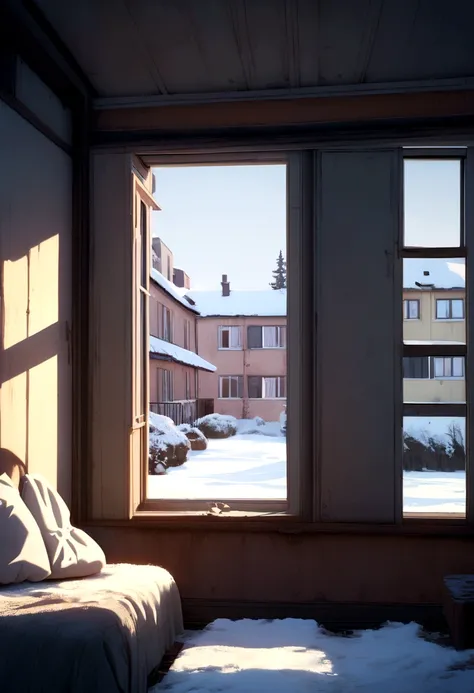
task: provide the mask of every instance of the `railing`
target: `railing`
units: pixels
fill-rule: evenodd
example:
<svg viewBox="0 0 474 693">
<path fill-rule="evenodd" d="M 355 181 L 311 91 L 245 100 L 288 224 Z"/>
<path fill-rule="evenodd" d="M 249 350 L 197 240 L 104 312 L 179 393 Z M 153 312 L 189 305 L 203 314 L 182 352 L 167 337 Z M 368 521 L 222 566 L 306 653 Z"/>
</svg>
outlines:
<svg viewBox="0 0 474 693">
<path fill-rule="evenodd" d="M 196 400 L 186 400 L 166 402 L 150 402 L 150 411 L 156 414 L 167 416 L 173 420 L 176 425 L 185 424 L 183 423 L 191 424 L 197 419 L 208 414 L 213 413 L 214 409 L 214 399 L 198 399 Z"/>
</svg>

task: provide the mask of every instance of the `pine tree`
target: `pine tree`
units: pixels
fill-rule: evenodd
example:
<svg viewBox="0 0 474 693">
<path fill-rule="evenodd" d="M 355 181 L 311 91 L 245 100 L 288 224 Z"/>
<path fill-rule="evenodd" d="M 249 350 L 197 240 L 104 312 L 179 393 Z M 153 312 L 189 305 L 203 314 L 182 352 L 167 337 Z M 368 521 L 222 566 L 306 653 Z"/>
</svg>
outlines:
<svg viewBox="0 0 474 693">
<path fill-rule="evenodd" d="M 279 255 L 277 259 L 277 265 L 276 269 L 272 272 L 274 279 L 274 281 L 270 283 L 271 288 L 274 290 L 286 289 L 286 263 L 283 257 L 281 249 Z"/>
</svg>

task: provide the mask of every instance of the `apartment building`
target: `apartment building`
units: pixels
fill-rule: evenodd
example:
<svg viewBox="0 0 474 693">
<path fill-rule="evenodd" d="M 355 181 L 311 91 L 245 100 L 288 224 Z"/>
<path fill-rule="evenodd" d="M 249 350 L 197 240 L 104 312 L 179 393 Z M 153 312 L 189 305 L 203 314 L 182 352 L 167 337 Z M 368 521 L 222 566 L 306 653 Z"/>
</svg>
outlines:
<svg viewBox="0 0 474 693">
<path fill-rule="evenodd" d="M 215 365 L 198 356 L 196 346 L 196 325 L 197 309 L 190 300 L 181 294 L 176 286 L 165 278 L 154 266 L 150 276 L 150 350 L 149 357 L 150 407 L 152 411 L 170 416 L 178 423 L 192 420 L 202 413 L 210 413 L 199 409 L 197 401 L 199 397 L 198 388 L 198 371 L 211 373 L 215 371 Z"/>
<path fill-rule="evenodd" d="M 277 421 L 286 404 L 287 388 L 286 309 L 286 291 L 263 290 L 259 291 L 232 291 L 227 276 L 222 276 L 221 291 L 192 291 L 189 295 L 194 300 L 199 311 L 197 318 L 197 342 L 199 355 L 216 366 L 216 372 L 199 372 L 199 397 L 213 398 L 216 411 L 242 418 L 262 417 L 266 421 Z"/>
<path fill-rule="evenodd" d="M 451 346 L 465 344 L 466 336 L 465 313 L 465 267 L 464 263 L 440 259 L 410 259 L 404 261 L 403 324 L 403 334 L 406 345 L 411 343 L 441 346 L 445 343 Z M 465 402 L 465 365 L 463 356 L 447 356 L 440 353 L 436 356 L 404 357 L 404 402 Z"/>
</svg>

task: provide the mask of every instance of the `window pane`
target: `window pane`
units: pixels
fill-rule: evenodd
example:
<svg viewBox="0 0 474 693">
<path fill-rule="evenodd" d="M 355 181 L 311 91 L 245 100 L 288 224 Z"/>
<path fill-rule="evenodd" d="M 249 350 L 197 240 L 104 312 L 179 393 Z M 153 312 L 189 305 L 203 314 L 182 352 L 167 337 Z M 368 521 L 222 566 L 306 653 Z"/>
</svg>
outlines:
<svg viewBox="0 0 474 693">
<path fill-rule="evenodd" d="M 456 357 L 452 359 L 453 364 L 452 367 L 452 373 L 453 377 L 463 377 L 464 375 L 464 359 L 459 357 Z"/>
<path fill-rule="evenodd" d="M 462 319 L 464 316 L 464 311 L 463 300 L 456 300 L 456 299 L 451 301 L 451 317 L 454 319 Z"/>
<path fill-rule="evenodd" d="M 465 417 L 404 417 L 403 486 L 403 513 L 458 513 L 465 514 L 466 506 L 466 486 Z"/>
<path fill-rule="evenodd" d="M 229 333 L 228 329 L 222 328 L 220 333 L 221 337 L 221 345 L 219 345 L 223 348 L 229 348 Z"/>
<path fill-rule="evenodd" d="M 277 378 L 271 377 L 265 377 L 264 380 L 264 398 L 277 398 Z"/>
<path fill-rule="evenodd" d="M 164 337 L 178 347 L 165 345 L 165 357 L 173 361 L 175 396 L 174 412 L 182 412 L 181 400 L 193 397 L 183 422 L 192 425 L 207 415 L 233 416 L 237 421 L 237 434 L 227 437 L 209 436 L 206 450 L 190 450 L 178 468 L 170 464 L 160 476 L 151 473 L 148 482 L 148 497 L 166 500 L 207 499 L 212 501 L 243 499 L 286 499 L 286 437 L 282 423 L 285 406 L 285 383 L 280 379 L 287 374 L 286 334 L 286 295 L 287 183 L 286 164 L 251 165 L 202 165 L 166 166 L 154 168 L 156 183 L 155 198 L 162 211 L 151 212 L 152 235 L 162 262 L 156 261 L 150 288 L 154 299 L 172 308 L 172 319 L 162 315 Z M 183 341 L 183 320 L 190 322 L 190 331 Z M 183 370 L 189 370 L 195 383 L 186 379 Z M 263 376 L 270 376 L 265 397 Z M 164 276 L 152 281 L 156 271 Z M 184 346 L 192 355 L 176 348 Z"/>
<path fill-rule="evenodd" d="M 421 342 L 426 343 L 452 342 L 465 343 L 464 297 L 465 293 L 465 259 L 456 258 L 452 259 L 428 258 L 405 258 L 403 262 L 403 293 L 404 307 L 403 336 L 404 342 Z M 410 314 L 417 317 L 417 319 L 409 319 Z"/>
<path fill-rule="evenodd" d="M 436 317 L 439 319 L 447 319 L 450 317 L 449 304 L 449 300 L 439 300 L 439 298 L 436 302 Z"/>
<path fill-rule="evenodd" d="M 221 379 L 221 397 L 226 398 L 230 397 L 229 378 L 225 377 L 224 377 L 222 378 Z"/>
<path fill-rule="evenodd" d="M 459 160 L 407 159 L 404 162 L 404 245 L 418 247 L 455 247 L 460 245 L 461 233 L 461 214 L 460 210 L 461 192 L 461 164 Z"/>
</svg>

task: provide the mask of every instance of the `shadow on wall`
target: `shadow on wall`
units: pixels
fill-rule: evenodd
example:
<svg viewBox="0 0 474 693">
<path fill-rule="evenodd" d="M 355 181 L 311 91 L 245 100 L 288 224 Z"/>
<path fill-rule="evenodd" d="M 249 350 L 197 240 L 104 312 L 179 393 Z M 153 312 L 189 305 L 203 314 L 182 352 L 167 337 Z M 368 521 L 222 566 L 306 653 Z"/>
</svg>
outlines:
<svg viewBox="0 0 474 693">
<path fill-rule="evenodd" d="M 5 210 L 0 219 L 0 274 L 1 296 L 0 377 L 0 442 L 3 458 L 7 452 L 23 461 L 29 471 L 42 473 L 69 502 L 71 481 L 70 461 L 71 451 L 71 378 L 70 337 L 71 323 L 71 254 L 72 174 L 70 157 L 0 101 L 0 144 L 3 165 L 0 174 L 0 209 Z"/>
</svg>

